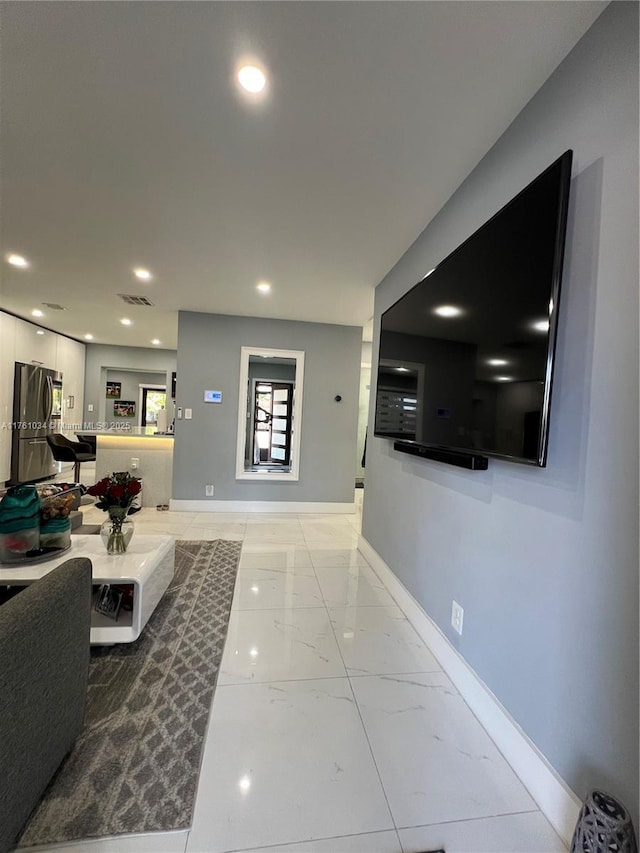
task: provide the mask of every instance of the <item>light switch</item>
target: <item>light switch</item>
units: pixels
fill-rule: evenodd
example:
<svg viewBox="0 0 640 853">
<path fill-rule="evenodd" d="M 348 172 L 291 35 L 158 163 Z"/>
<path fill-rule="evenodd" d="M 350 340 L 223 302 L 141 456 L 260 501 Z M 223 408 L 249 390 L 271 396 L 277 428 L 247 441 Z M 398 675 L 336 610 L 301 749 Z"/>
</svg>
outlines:
<svg viewBox="0 0 640 853">
<path fill-rule="evenodd" d="M 94 411 L 94 407 L 93 404 L 88 404 L 87 408 L 88 412 L 92 412 Z"/>
<path fill-rule="evenodd" d="M 185 420 L 186 419 L 192 419 L 192 409 L 190 408 L 185 408 L 184 413 Z"/>
</svg>

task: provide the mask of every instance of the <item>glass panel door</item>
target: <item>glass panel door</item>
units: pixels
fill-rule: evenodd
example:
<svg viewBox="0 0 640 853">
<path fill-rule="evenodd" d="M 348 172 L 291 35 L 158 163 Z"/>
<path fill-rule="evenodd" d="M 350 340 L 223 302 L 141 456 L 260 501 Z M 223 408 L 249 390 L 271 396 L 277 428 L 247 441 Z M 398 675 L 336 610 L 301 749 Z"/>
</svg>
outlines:
<svg viewBox="0 0 640 853">
<path fill-rule="evenodd" d="M 292 389 L 290 385 L 273 385 L 273 399 L 271 429 L 270 461 L 288 465 L 290 460 L 291 426 L 291 408 Z"/>
<path fill-rule="evenodd" d="M 280 383 L 260 381 L 255 385 L 254 406 L 253 466 L 281 465 L 286 466 L 290 465 L 291 451 L 292 404 L 294 386 L 290 383 Z"/>
<path fill-rule="evenodd" d="M 142 388 L 142 403 L 141 426 L 157 426 L 157 421 L 158 411 L 162 408 L 166 408 L 166 390 L 147 388 Z"/>
</svg>

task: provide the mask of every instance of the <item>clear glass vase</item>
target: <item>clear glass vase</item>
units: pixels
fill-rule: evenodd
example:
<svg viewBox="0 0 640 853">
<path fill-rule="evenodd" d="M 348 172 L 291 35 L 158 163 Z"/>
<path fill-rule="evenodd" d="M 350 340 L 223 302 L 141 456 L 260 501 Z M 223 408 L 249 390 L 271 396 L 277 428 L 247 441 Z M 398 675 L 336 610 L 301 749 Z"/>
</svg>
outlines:
<svg viewBox="0 0 640 853">
<path fill-rule="evenodd" d="M 125 553 L 134 532 L 134 524 L 127 516 L 128 508 L 116 507 L 111 507 L 108 511 L 108 517 L 101 526 L 100 531 L 101 538 L 109 554 L 114 554 Z"/>
</svg>

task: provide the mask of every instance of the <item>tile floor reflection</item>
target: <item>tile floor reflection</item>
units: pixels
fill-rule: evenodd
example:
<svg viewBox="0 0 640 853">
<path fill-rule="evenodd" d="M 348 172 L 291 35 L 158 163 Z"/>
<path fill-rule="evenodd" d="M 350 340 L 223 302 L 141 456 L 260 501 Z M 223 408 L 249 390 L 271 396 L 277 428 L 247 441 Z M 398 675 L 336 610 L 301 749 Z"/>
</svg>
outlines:
<svg viewBox="0 0 640 853">
<path fill-rule="evenodd" d="M 561 853 L 565 847 L 357 548 L 363 492 L 357 489 L 355 515 L 276 515 L 141 511 L 134 518 L 139 532 L 169 532 L 178 539 L 228 538 L 244 541 L 227 639 L 207 736 L 191 831 L 105 840 L 55 848 L 76 853 L 384 853 L 408 853 L 444 847 L 448 853 Z M 82 509 L 86 524 L 103 521 L 103 513 L 88 505 Z M 86 483 L 92 475 L 83 468 Z"/>
</svg>

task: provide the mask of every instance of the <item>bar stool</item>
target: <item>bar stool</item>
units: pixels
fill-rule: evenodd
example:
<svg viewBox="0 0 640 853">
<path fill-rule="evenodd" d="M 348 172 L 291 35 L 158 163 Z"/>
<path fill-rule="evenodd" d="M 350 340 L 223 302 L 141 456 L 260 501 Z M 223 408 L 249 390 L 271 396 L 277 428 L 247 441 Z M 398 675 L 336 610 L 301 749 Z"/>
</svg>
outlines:
<svg viewBox="0 0 640 853">
<path fill-rule="evenodd" d="M 45 436 L 51 450 L 54 460 L 58 462 L 74 462 L 74 482 L 80 482 L 80 466 L 82 462 L 96 461 L 96 457 L 95 453 L 91 451 L 91 446 L 82 442 L 73 442 L 61 434 L 56 433 Z"/>
</svg>

